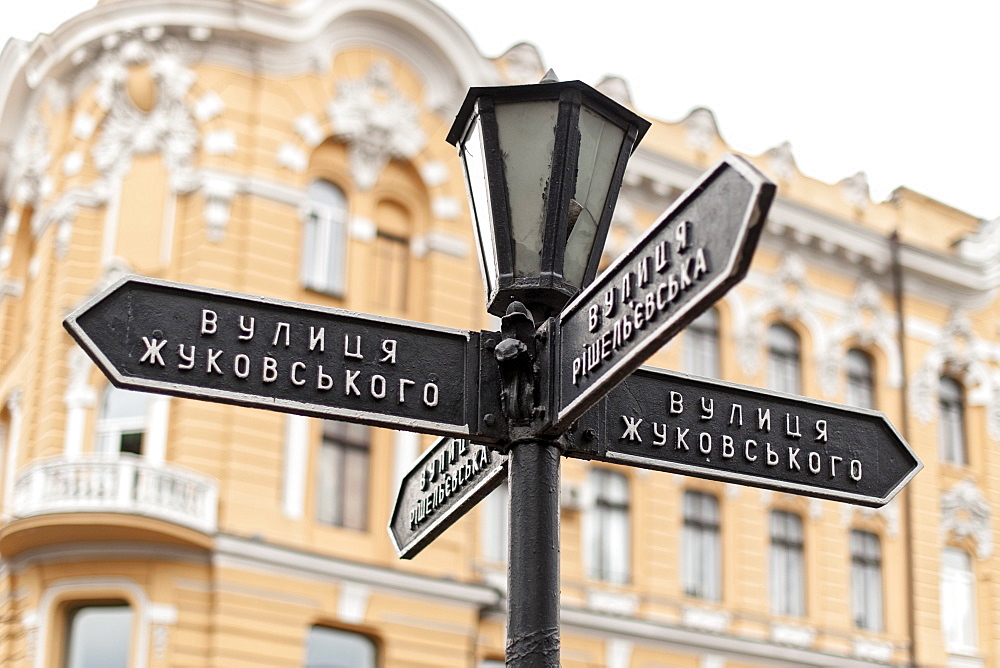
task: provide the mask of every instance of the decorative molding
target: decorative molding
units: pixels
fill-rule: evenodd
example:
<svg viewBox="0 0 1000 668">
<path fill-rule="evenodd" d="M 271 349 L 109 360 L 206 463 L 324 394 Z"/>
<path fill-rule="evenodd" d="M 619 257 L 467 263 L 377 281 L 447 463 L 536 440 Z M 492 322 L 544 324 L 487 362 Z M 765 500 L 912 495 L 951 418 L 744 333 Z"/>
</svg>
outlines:
<svg viewBox="0 0 1000 668">
<path fill-rule="evenodd" d="M 277 162 L 279 166 L 296 173 L 304 173 L 308 165 L 308 157 L 301 148 L 290 142 L 284 142 L 279 147 L 277 154 Z"/>
<path fill-rule="evenodd" d="M 967 537 L 975 541 L 977 557 L 983 561 L 993 554 L 993 539 L 991 527 L 992 519 L 991 507 L 988 500 L 973 480 L 965 480 L 958 483 L 942 495 L 940 503 L 941 513 L 941 532 L 942 540 L 946 541 L 951 537 L 961 540 Z"/>
<path fill-rule="evenodd" d="M 372 220 L 361 217 L 352 217 L 349 223 L 349 236 L 353 239 L 365 242 L 373 242 L 377 235 L 377 226 Z"/>
<path fill-rule="evenodd" d="M 816 629 L 810 626 L 804 626 L 776 623 L 771 624 L 770 638 L 772 642 L 783 645 L 788 645 L 798 647 L 808 647 L 812 645 L 816 636 Z"/>
<path fill-rule="evenodd" d="M 765 154 L 770 173 L 779 181 L 788 183 L 795 175 L 797 170 L 792 150 L 791 144 L 786 141 L 778 146 L 768 150 Z"/>
<path fill-rule="evenodd" d="M 455 220 L 462 214 L 462 204 L 457 198 L 449 196 L 434 197 L 431 203 L 432 214 L 436 218 L 443 220 Z"/>
<path fill-rule="evenodd" d="M 605 76 L 595 87 L 597 90 L 611 98 L 620 104 L 627 107 L 634 107 L 629 87 L 625 79 L 618 76 Z"/>
<path fill-rule="evenodd" d="M 200 123 L 204 123 L 221 115 L 226 108 L 221 98 L 215 91 L 209 90 L 196 101 L 193 107 L 193 114 L 195 119 Z"/>
<path fill-rule="evenodd" d="M 236 152 L 237 146 L 237 142 L 235 132 L 229 129 L 213 130 L 206 133 L 204 139 L 204 150 L 206 155 L 218 155 L 231 156 Z"/>
<path fill-rule="evenodd" d="M 231 202 L 236 192 L 236 184 L 228 180 L 206 179 L 202 188 L 202 193 L 205 199 L 204 216 L 208 238 L 214 243 L 219 243 L 224 239 L 225 230 L 230 218 Z"/>
<path fill-rule="evenodd" d="M 948 320 L 940 332 L 938 341 L 932 345 L 918 371 L 913 375 L 910 385 L 910 403 L 914 415 L 921 424 L 926 424 L 937 418 L 939 379 L 945 372 L 955 377 L 965 385 L 968 405 L 987 405 L 988 431 L 992 440 L 1000 440 L 1000 393 L 994 384 L 983 345 L 976 339 L 969 320 L 963 309 L 953 308 Z"/>
<path fill-rule="evenodd" d="M 845 201 L 858 211 L 863 211 L 867 209 L 871 203 L 869 182 L 866 173 L 862 171 L 850 177 L 841 181 L 842 194 Z"/>
<path fill-rule="evenodd" d="M 308 147 L 313 148 L 322 143 L 325 138 L 325 134 L 320 126 L 319 122 L 313 114 L 306 113 L 301 115 L 295 119 L 294 125 L 295 131 Z"/>
<path fill-rule="evenodd" d="M 605 645 L 605 664 L 606 668 L 629 668 L 632 664 L 632 657 L 634 649 L 634 642 L 621 638 L 613 637 L 608 639 Z"/>
<path fill-rule="evenodd" d="M 446 184 L 450 176 L 448 166 L 442 160 L 431 160 L 422 165 L 419 171 L 424 184 L 428 187 L 434 187 Z"/>
<path fill-rule="evenodd" d="M 465 240 L 440 232 L 431 232 L 425 235 L 414 237 L 411 241 L 411 254 L 418 259 L 424 257 L 431 252 L 437 252 L 454 257 L 461 258 L 468 256 L 469 252 L 469 245 Z"/>
<path fill-rule="evenodd" d="M 79 151 L 72 151 L 64 157 L 62 165 L 63 176 L 70 177 L 79 175 L 82 170 L 84 162 L 84 154 Z"/>
<path fill-rule="evenodd" d="M 774 287 L 761 293 L 746 309 L 734 310 L 734 316 L 740 315 L 743 321 L 736 320 L 735 324 L 737 352 L 740 367 L 744 373 L 751 376 L 757 374 L 761 367 L 761 351 L 766 339 L 766 322 L 772 314 L 777 314 L 781 321 L 789 323 L 799 321 L 807 327 L 815 350 L 827 350 L 827 330 L 814 310 L 815 299 L 805 274 L 805 262 L 797 252 L 789 251 L 783 257 L 775 276 L 770 282 Z"/>
<path fill-rule="evenodd" d="M 868 661 L 873 661 L 881 663 L 889 663 L 892 658 L 894 649 L 891 643 L 877 641 L 861 638 L 855 638 L 853 642 L 853 654 L 856 658 Z"/>
<path fill-rule="evenodd" d="M 862 279 L 858 283 L 844 316 L 838 320 L 829 338 L 828 344 L 820 359 L 820 384 L 824 397 L 829 398 L 836 397 L 841 388 L 848 341 L 854 339 L 861 348 L 877 347 L 883 351 L 887 361 L 886 380 L 890 387 L 897 388 L 902 386 L 902 372 L 898 344 L 894 335 L 897 325 L 895 318 L 890 316 L 883 307 L 878 287 L 870 279 Z"/>
<path fill-rule="evenodd" d="M 372 593 L 371 587 L 353 582 L 344 582 L 340 588 L 337 609 L 339 621 L 349 625 L 360 625 L 366 620 L 368 604 Z"/>
<path fill-rule="evenodd" d="M 52 161 L 49 144 L 49 130 L 39 115 L 35 114 L 28 119 L 13 152 L 13 168 L 17 171 L 12 180 L 13 186 L 12 190 L 15 201 L 22 205 L 36 206 L 51 194 L 53 185 L 47 173 Z"/>
<path fill-rule="evenodd" d="M 715 140 L 719 135 L 717 124 L 711 111 L 705 108 L 696 108 L 683 121 L 686 139 L 689 145 L 699 152 L 708 153 L 711 149 Z"/>
<path fill-rule="evenodd" d="M 546 70 L 540 55 L 535 46 L 529 43 L 522 42 L 513 46 L 497 59 L 497 64 L 506 84 L 534 84 L 541 80 Z"/>
<path fill-rule="evenodd" d="M 328 103 L 327 108 L 334 136 L 348 145 L 349 162 L 352 177 L 359 190 L 370 190 L 376 183 L 382 171 L 391 158 L 412 159 L 425 147 L 427 139 L 420 123 L 419 108 L 396 89 L 388 63 L 380 60 L 374 63 L 365 76 L 359 79 L 342 81 L 338 84 L 336 97 Z"/>
<path fill-rule="evenodd" d="M 633 616 L 637 613 L 639 606 L 639 599 L 637 595 L 609 591 L 597 589 L 587 589 L 586 594 L 586 606 L 593 611 L 608 614 L 629 617 Z"/>
<path fill-rule="evenodd" d="M 731 619 L 731 613 L 727 611 L 710 609 L 699 607 L 688 606 L 683 608 L 681 622 L 683 626 L 704 631 L 721 634 L 727 632 Z"/>
</svg>

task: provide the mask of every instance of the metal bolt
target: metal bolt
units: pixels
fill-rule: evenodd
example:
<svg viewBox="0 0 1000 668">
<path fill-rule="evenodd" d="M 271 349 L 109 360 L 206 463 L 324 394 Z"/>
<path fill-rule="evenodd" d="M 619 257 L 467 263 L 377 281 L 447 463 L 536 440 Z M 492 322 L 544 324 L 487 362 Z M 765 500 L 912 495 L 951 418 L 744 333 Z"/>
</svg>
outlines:
<svg viewBox="0 0 1000 668">
<path fill-rule="evenodd" d="M 484 343 L 485 350 L 489 352 L 493 351 L 496 347 L 497 341 L 493 339 L 487 339 Z"/>
<path fill-rule="evenodd" d="M 543 330 L 535 332 L 536 341 L 544 344 L 547 340 L 547 332 Z"/>
<path fill-rule="evenodd" d="M 591 441 L 595 440 L 597 438 L 597 434 L 596 430 L 592 428 L 587 428 L 583 434 L 584 440 Z"/>
<path fill-rule="evenodd" d="M 497 423 L 497 419 L 494 413 L 489 413 L 484 416 L 484 422 L 488 427 L 494 427 Z"/>
</svg>

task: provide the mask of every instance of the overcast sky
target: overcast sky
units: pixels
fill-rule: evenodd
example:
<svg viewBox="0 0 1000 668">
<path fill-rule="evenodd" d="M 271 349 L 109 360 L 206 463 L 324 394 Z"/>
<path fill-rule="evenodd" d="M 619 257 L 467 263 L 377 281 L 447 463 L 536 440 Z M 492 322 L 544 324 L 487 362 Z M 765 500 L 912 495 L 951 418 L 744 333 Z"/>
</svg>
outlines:
<svg viewBox="0 0 1000 668">
<path fill-rule="evenodd" d="M 875 201 L 887 198 L 894 187 L 904 185 L 982 218 L 1000 218 L 1000 3 L 996 0 L 839 0 L 835 3 L 816 0 L 584 0 L 549 2 L 537 0 L 435 0 L 468 29 L 484 55 L 496 57 L 521 40 L 533 43 L 562 80 L 580 79 L 594 85 L 607 74 L 620 75 L 628 82 L 639 114 L 668 121 L 681 120 L 692 108 L 707 107 L 714 112 L 723 137 L 733 149 L 754 155 L 789 140 L 799 167 L 806 175 L 833 183 L 861 171 L 867 172 Z M 0 41 L 12 35 L 25 39 L 56 27 L 61 21 L 95 4 L 94 0 L 37 0 L 27 3 L 7 1 L 0 11 Z"/>
</svg>

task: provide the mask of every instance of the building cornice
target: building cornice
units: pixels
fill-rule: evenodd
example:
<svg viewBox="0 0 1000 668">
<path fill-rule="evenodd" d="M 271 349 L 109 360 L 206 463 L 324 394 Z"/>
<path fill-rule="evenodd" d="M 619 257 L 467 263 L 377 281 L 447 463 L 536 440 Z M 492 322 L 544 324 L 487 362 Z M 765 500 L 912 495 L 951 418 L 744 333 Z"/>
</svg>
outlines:
<svg viewBox="0 0 1000 668">
<path fill-rule="evenodd" d="M 299 578 L 307 577 L 334 582 L 350 582 L 367 585 L 375 589 L 406 593 L 415 596 L 458 604 L 487 608 L 497 605 L 501 596 L 495 589 L 481 584 L 461 582 L 416 574 L 355 562 L 347 561 L 220 533 L 215 540 L 214 565 L 272 573 L 277 572 Z"/>
</svg>

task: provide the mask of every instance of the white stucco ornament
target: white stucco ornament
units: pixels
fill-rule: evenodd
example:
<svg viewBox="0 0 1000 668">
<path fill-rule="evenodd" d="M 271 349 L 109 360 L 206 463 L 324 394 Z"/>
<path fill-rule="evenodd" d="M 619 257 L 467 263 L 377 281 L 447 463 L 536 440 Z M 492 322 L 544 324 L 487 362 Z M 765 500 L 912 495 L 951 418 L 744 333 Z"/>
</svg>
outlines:
<svg viewBox="0 0 1000 668">
<path fill-rule="evenodd" d="M 351 175 L 358 188 L 368 190 L 374 186 L 387 163 L 393 158 L 410 159 L 417 155 L 426 145 L 426 136 L 420 125 L 418 107 L 397 90 L 387 63 L 380 61 L 373 64 L 364 78 L 342 81 L 337 88 L 337 96 L 328 103 L 328 112 L 334 136 L 348 145 Z"/>
<path fill-rule="evenodd" d="M 192 112 L 185 100 L 187 93 L 194 81 L 194 73 L 182 64 L 178 45 L 168 40 L 150 44 L 137 34 L 124 36 L 122 40 L 101 55 L 94 69 L 98 79 L 97 102 L 108 111 L 91 155 L 95 165 L 102 174 L 121 173 L 134 155 L 160 152 L 173 178 L 183 180 L 184 173 L 191 170 L 195 150 L 199 142 L 199 135 Z M 133 104 L 126 89 L 129 66 L 148 63 L 150 75 L 156 86 L 155 104 L 147 113 Z"/>
<path fill-rule="evenodd" d="M 963 480 L 943 494 L 940 502 L 941 514 L 941 532 L 943 541 L 953 537 L 960 540 L 970 536 L 976 543 L 976 553 L 979 559 L 986 559 L 992 555 L 993 543 L 991 528 L 991 508 L 984 494 L 972 480 Z"/>
</svg>

